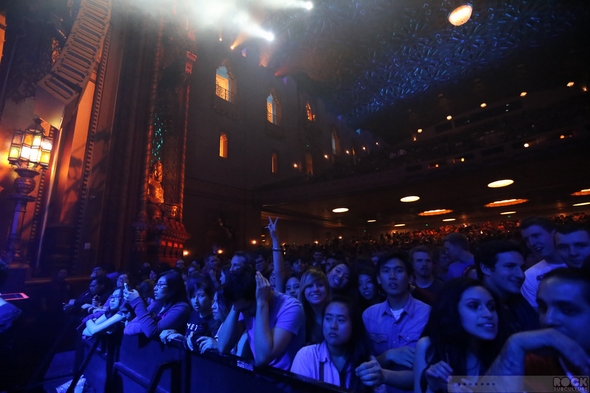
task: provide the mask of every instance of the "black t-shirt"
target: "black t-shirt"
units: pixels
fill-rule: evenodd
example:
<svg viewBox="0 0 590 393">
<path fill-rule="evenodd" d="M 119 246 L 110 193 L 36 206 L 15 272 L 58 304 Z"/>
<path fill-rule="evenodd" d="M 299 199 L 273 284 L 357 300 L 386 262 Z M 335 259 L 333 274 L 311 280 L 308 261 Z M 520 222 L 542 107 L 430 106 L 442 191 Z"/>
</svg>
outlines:
<svg viewBox="0 0 590 393">
<path fill-rule="evenodd" d="M 220 325 L 220 323 L 214 319 L 212 314 L 203 319 L 197 311 L 193 311 L 190 315 L 189 320 L 187 323 L 186 335 L 188 336 L 193 331 L 193 337 L 208 336 L 213 337 L 217 331 Z"/>
</svg>

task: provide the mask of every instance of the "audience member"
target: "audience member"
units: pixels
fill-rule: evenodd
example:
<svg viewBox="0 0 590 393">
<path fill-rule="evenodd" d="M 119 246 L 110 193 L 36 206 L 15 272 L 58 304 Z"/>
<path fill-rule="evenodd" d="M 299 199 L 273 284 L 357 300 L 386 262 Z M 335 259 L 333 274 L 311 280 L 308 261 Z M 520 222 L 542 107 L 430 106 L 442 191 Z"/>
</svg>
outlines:
<svg viewBox="0 0 590 393">
<path fill-rule="evenodd" d="M 255 267 L 255 261 L 252 255 L 249 253 L 239 251 L 234 254 L 231 260 L 231 265 L 230 272 L 234 272 L 243 267 L 246 266 L 253 268 Z"/>
<path fill-rule="evenodd" d="M 223 289 L 218 289 L 214 295 L 211 309 L 213 317 L 219 324 L 220 327 L 225 320 L 229 312 L 228 308 L 223 296 Z M 198 346 L 200 353 L 203 353 L 208 350 L 218 349 L 218 338 L 219 328 L 214 337 L 204 336 L 198 337 L 194 343 L 192 340 L 186 342 L 190 350 L 194 350 L 194 345 Z"/>
<path fill-rule="evenodd" d="M 124 321 L 129 319 L 130 310 L 126 306 L 124 298 L 124 287 L 117 287 L 110 296 L 109 301 L 108 308 L 106 311 L 96 318 L 87 319 L 82 335 L 85 336 L 90 337 L 102 331 L 112 331 L 118 322 Z"/>
<path fill-rule="evenodd" d="M 518 332 L 537 329 L 539 328 L 537 313 L 521 294 L 521 288 L 524 281 L 524 261 L 519 244 L 506 240 L 494 240 L 483 246 L 476 256 L 476 265 L 479 277 L 485 288 L 493 294 L 498 302 L 497 309 L 500 319 L 500 337 L 505 340 L 511 335 Z"/>
<path fill-rule="evenodd" d="M 377 281 L 374 268 L 363 266 L 357 271 L 359 296 L 359 303 L 362 311 L 375 304 L 380 303 L 385 299 L 379 294 Z"/>
<path fill-rule="evenodd" d="M 179 332 L 184 333 L 190 314 L 190 308 L 187 302 L 185 285 L 181 275 L 174 271 L 169 271 L 164 273 L 159 277 L 154 289 L 154 301 L 148 307 L 141 297 L 138 291 L 125 289 L 124 292 L 125 299 L 133 310 L 136 317 L 127 324 L 124 331 L 126 335 L 143 334 L 149 338 L 157 337 L 164 329 L 173 329 Z"/>
<path fill-rule="evenodd" d="M 303 345 L 305 341 L 305 317 L 301 303 L 297 300 L 276 291 L 270 290 L 270 284 L 259 272 L 255 272 L 251 267 L 245 266 L 231 273 L 224 291 L 225 299 L 234 306 L 220 329 L 218 342 L 220 352 L 229 352 L 235 345 L 242 332 L 246 331 L 254 358 L 257 365 L 268 365 L 285 370 L 289 370 L 293 359 L 296 353 Z"/>
<path fill-rule="evenodd" d="M 429 306 L 413 298 L 410 292 L 409 284 L 412 266 L 401 253 L 389 253 L 381 256 L 377 264 L 377 280 L 387 297 L 384 302 L 370 307 L 363 312 L 363 321 L 371 339 L 372 352 L 384 369 L 392 370 L 387 376 L 385 383 L 396 391 L 413 390 L 413 378 L 412 369 L 414 357 L 414 348 L 427 322 L 430 310 Z"/>
<path fill-rule="evenodd" d="M 351 286 L 351 277 L 352 272 L 348 263 L 344 261 L 339 261 L 335 263 L 330 265 L 331 266 L 327 273 L 328 282 L 332 292 L 335 295 L 341 295 L 345 296 L 350 294 L 348 292 Z"/>
<path fill-rule="evenodd" d="M 298 273 L 292 273 L 289 277 L 286 283 L 285 290 L 285 294 L 297 299 L 299 298 L 300 289 L 300 285 L 301 275 Z"/>
<path fill-rule="evenodd" d="M 448 270 L 447 279 L 461 277 L 466 268 L 474 264 L 473 254 L 469 253 L 469 239 L 462 233 L 455 232 L 448 235 L 444 238 L 444 247 L 451 263 L 450 264 Z"/>
<path fill-rule="evenodd" d="M 432 309 L 424 332 L 416 347 L 414 366 L 414 393 L 447 391 L 447 384 L 451 376 L 476 377 L 485 373 L 492 363 L 500 348 L 497 338 L 498 328 L 498 316 L 494 299 L 490 293 L 477 281 L 464 276 L 447 282 Z"/>
<path fill-rule="evenodd" d="M 523 220 L 521 224 L 521 232 L 523 240 L 527 246 L 539 261 L 525 272 L 525 280 L 521 289 L 521 293 L 533 308 L 537 309 L 536 297 L 539 284 L 545 274 L 557 268 L 566 266 L 560 256 L 555 249 L 554 238 L 556 226 L 550 219 L 543 217 L 530 217 Z"/>
<path fill-rule="evenodd" d="M 355 371 L 361 364 L 370 361 L 370 350 L 366 331 L 362 322 L 360 310 L 352 301 L 344 298 L 335 298 L 326 305 L 322 326 L 323 335 L 324 339 L 321 344 L 316 344 L 304 347 L 299 350 L 293 362 L 291 372 L 338 386 L 345 387 L 354 391 L 359 391 L 363 383 L 370 385 L 379 379 L 379 375 L 375 375 L 371 378 L 359 378 Z"/>
<path fill-rule="evenodd" d="M 590 374 L 590 336 L 587 331 L 590 324 L 590 271 L 571 268 L 559 268 L 545 274 L 539 286 L 537 298 L 539 309 L 540 323 L 544 329 L 514 334 L 508 339 L 501 352 L 488 372 L 489 376 L 521 376 L 525 375 L 568 376 L 586 376 Z M 525 381 L 529 386 L 510 386 L 511 391 L 554 391 L 554 386 L 535 387 L 540 378 L 529 378 Z M 500 385 L 504 378 L 495 379 L 501 390 L 505 390 L 505 386 Z"/>
<path fill-rule="evenodd" d="M 325 274 L 318 268 L 313 267 L 307 270 L 303 275 L 300 282 L 299 300 L 303 306 L 305 318 L 306 336 L 306 342 L 309 344 L 316 344 L 322 342 L 322 333 L 323 313 L 325 307 L 331 298 L 331 291 L 328 280 Z"/>
<path fill-rule="evenodd" d="M 571 268 L 581 268 L 585 260 L 590 257 L 590 227 L 581 223 L 569 223 L 557 228 L 555 234 L 555 246 L 563 261 Z"/>
</svg>

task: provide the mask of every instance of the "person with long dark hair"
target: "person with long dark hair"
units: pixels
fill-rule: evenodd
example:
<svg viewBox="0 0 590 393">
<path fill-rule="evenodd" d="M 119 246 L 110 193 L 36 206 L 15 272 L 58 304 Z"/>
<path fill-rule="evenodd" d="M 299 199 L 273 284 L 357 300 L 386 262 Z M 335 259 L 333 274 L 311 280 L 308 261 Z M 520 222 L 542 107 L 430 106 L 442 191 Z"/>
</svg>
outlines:
<svg viewBox="0 0 590 393">
<path fill-rule="evenodd" d="M 498 317 L 495 300 L 489 291 L 478 281 L 464 276 L 447 282 L 431 311 L 423 336 L 417 343 L 414 364 L 414 393 L 446 391 L 448 381 L 453 376 L 476 376 L 484 375 L 499 352 L 501 345 L 498 341 Z"/>
<path fill-rule="evenodd" d="M 186 290 L 182 276 L 178 273 L 174 271 L 168 271 L 160 275 L 154 288 L 154 295 L 155 301 L 147 307 L 144 301 L 136 290 L 124 290 L 125 299 L 133 309 L 136 317 L 128 323 L 123 332 L 127 335 L 133 335 L 142 333 L 149 338 L 156 337 L 165 329 L 173 329 L 179 332 L 184 333 L 190 314 L 190 307 L 187 301 Z"/>
<path fill-rule="evenodd" d="M 82 334 L 85 336 L 90 337 L 100 332 L 112 329 L 118 323 L 128 319 L 130 312 L 124 300 L 124 287 L 119 287 L 114 290 L 109 299 L 108 309 L 99 316 L 87 320 Z"/>
<path fill-rule="evenodd" d="M 293 362 L 291 372 L 321 381 L 350 389 L 356 391 L 363 391 L 367 389 L 365 385 L 373 386 L 376 381 L 380 381 L 381 377 L 376 373 L 374 378 L 362 378 L 357 375 L 356 369 L 364 363 L 371 361 L 370 352 L 370 346 L 368 342 L 367 333 L 363 324 L 361 312 L 357 305 L 348 298 L 339 297 L 331 300 L 327 305 L 324 314 L 322 328 L 324 338 L 322 343 L 306 346 L 299 350 Z"/>
</svg>

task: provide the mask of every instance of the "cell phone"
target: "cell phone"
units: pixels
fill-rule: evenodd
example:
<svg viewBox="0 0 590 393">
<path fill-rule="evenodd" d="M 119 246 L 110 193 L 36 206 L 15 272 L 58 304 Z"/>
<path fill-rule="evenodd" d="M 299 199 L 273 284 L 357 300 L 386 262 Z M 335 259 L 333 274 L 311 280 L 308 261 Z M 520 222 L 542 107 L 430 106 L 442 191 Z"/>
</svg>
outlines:
<svg viewBox="0 0 590 393">
<path fill-rule="evenodd" d="M 11 301 L 24 300 L 30 298 L 24 293 L 4 293 L 3 295 L 2 293 L 2 298 L 7 301 Z"/>
<path fill-rule="evenodd" d="M 128 283 L 124 283 L 124 289 L 128 291 L 129 291 Z"/>
</svg>

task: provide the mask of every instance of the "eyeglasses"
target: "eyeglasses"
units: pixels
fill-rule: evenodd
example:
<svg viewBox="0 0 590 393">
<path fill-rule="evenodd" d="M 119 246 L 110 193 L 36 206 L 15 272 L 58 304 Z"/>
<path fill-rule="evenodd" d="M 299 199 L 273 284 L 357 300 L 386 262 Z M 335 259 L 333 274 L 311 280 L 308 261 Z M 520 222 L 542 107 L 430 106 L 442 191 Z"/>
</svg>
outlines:
<svg viewBox="0 0 590 393">
<path fill-rule="evenodd" d="M 169 285 L 165 283 L 159 283 L 159 282 L 155 284 L 154 288 L 161 287 L 166 287 Z"/>
</svg>

